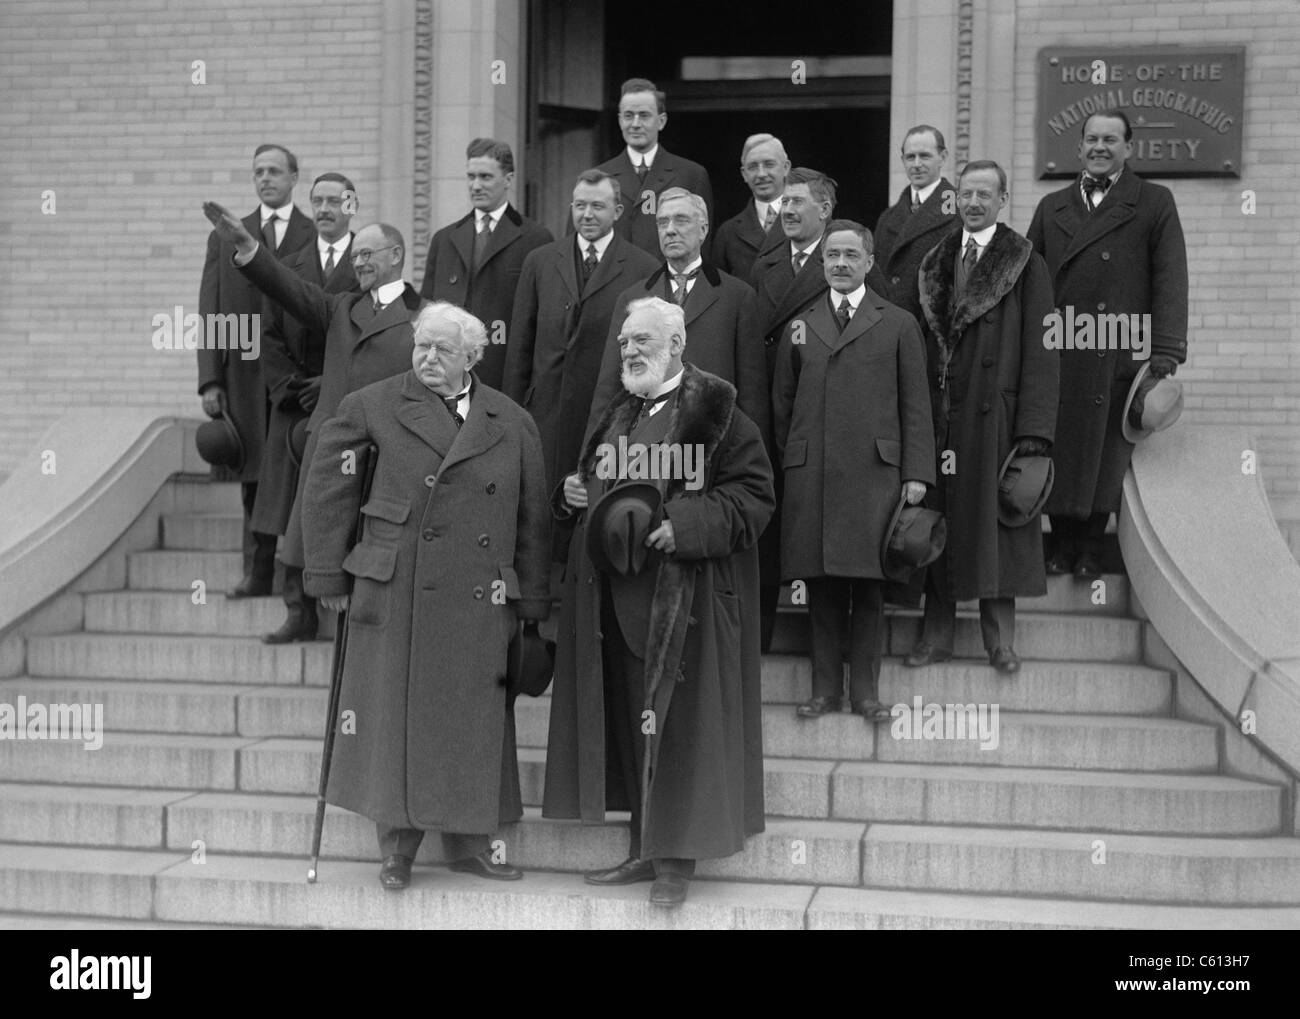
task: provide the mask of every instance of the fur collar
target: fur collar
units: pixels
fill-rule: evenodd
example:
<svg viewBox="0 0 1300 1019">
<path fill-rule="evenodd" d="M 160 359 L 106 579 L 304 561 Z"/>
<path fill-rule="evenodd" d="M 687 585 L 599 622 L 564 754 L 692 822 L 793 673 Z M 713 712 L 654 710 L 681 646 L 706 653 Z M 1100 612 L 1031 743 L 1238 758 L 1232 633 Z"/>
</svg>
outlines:
<svg viewBox="0 0 1300 1019">
<path fill-rule="evenodd" d="M 1003 224 L 999 224 L 985 252 L 972 271 L 960 300 L 954 299 L 955 265 L 960 252 L 962 233 L 960 227 L 952 231 L 927 253 L 921 262 L 919 296 L 926 322 L 934 335 L 944 363 L 951 359 L 952 351 L 966 329 L 981 316 L 996 306 L 1016 284 L 1032 253 L 1032 246 L 1029 241 Z"/>
</svg>

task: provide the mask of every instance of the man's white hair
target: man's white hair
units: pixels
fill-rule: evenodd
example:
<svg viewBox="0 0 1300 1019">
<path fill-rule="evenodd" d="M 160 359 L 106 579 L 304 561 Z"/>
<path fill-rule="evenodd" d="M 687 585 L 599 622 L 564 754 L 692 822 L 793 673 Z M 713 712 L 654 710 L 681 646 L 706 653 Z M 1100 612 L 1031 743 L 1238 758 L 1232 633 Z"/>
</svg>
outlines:
<svg viewBox="0 0 1300 1019">
<path fill-rule="evenodd" d="M 685 199 L 691 206 L 698 220 L 703 226 L 708 227 L 709 222 L 707 205 L 702 197 L 684 188 L 678 187 L 673 187 L 665 190 L 658 195 L 658 205 L 660 209 L 665 202 L 678 199 Z"/>
<path fill-rule="evenodd" d="M 478 318 L 462 308 L 449 302 L 436 301 L 426 305 L 419 310 L 413 329 L 414 338 L 417 342 L 432 332 L 436 327 L 449 323 L 457 327 L 462 351 L 470 355 L 470 365 L 481 359 L 488 340 L 486 328 Z"/>
<path fill-rule="evenodd" d="M 655 313 L 669 336 L 678 335 L 685 345 L 686 333 L 683 308 L 678 305 L 658 297 L 647 297 L 631 301 L 627 307 L 627 317 L 642 311 L 650 311 Z"/>
<path fill-rule="evenodd" d="M 751 150 L 761 144 L 770 142 L 774 143 L 779 153 L 780 160 L 788 162 L 789 158 L 783 144 L 779 138 L 767 133 L 759 133 L 748 137 L 745 141 L 742 150 L 741 165 L 743 169 Z"/>
</svg>

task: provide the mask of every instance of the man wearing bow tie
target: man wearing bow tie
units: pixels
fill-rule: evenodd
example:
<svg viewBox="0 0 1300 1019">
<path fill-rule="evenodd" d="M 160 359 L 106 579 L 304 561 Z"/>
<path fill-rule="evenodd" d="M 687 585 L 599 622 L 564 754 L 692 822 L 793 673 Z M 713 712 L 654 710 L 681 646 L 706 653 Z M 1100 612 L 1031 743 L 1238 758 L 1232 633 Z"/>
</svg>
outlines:
<svg viewBox="0 0 1300 1019">
<path fill-rule="evenodd" d="M 1091 115 L 1082 127 L 1079 156 L 1085 171 L 1063 189 L 1046 195 L 1039 203 L 1026 237 L 1044 257 L 1052 277 L 1056 309 L 1064 316 L 1070 306 L 1076 315 L 1150 315 L 1152 335 L 1147 338 L 1152 375 L 1170 376 L 1187 357 L 1188 278 L 1184 238 L 1173 196 L 1167 188 L 1142 179 L 1124 165 L 1132 153 L 1132 129 L 1126 114 L 1117 110 Z M 1061 350 L 1060 355 L 1060 403 L 1055 431 L 1055 482 L 1045 510 L 1051 517 L 1054 551 L 1047 563 L 1047 572 L 1092 579 L 1101 576 L 1102 539 L 1110 513 L 1118 511 L 1123 479 L 1134 447 L 1122 435 L 1121 418 L 1127 390 L 1142 364 L 1131 344 L 1128 350 Z"/>
<path fill-rule="evenodd" d="M 747 138 L 742 149 L 741 174 L 752 195 L 752 200 L 735 216 L 721 224 L 711 244 L 713 259 L 722 270 L 746 282 L 750 279 L 754 262 L 762 254 L 781 246 L 785 237 L 780 225 L 781 199 L 791 164 L 781 140 L 769 134 L 756 134 Z"/>
<path fill-rule="evenodd" d="M 260 359 L 246 360 L 227 350 L 198 349 L 198 388 L 205 414 L 214 418 L 226 411 L 239 434 L 246 455 L 239 473 L 245 517 L 245 575 L 227 597 L 238 598 L 271 594 L 277 535 L 256 531 L 252 525 L 268 418 L 267 393 Z M 292 194 L 299 173 L 296 157 L 281 145 L 263 144 L 256 149 L 253 162 L 253 177 L 261 206 L 242 220 L 246 232 L 260 237 L 275 257 L 283 261 L 293 257 L 316 236 L 312 221 L 293 205 Z M 223 248 L 217 231 L 209 235 L 199 299 L 199 314 L 205 317 L 212 314 L 264 315 L 262 296 L 234 269 L 229 246 Z"/>
</svg>

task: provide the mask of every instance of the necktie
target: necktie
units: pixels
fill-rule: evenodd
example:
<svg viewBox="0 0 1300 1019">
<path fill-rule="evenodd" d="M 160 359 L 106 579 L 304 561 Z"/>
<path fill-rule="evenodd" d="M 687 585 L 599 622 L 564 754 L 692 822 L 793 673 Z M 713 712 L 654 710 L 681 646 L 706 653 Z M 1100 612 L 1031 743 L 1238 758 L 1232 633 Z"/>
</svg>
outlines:
<svg viewBox="0 0 1300 1019">
<path fill-rule="evenodd" d="M 912 213 L 917 212 L 921 206 L 918 193 L 913 189 L 911 192 L 911 203 L 910 207 Z"/>
<path fill-rule="evenodd" d="M 798 275 L 807 257 L 806 253 L 799 251 L 792 256 L 792 267 L 795 275 Z"/>
<path fill-rule="evenodd" d="M 378 292 L 374 291 L 371 296 L 374 310 L 377 315 L 382 310 L 385 305 L 379 300 Z"/>
<path fill-rule="evenodd" d="M 685 305 L 688 292 L 687 283 L 695 279 L 698 274 L 699 270 L 698 268 L 688 273 L 682 274 L 676 273 L 672 273 L 672 277 L 674 284 L 673 299 L 680 307 Z"/>
<path fill-rule="evenodd" d="M 332 245 L 328 248 L 328 255 L 324 266 L 323 273 L 325 279 L 327 282 L 335 267 L 334 248 Z"/>
<path fill-rule="evenodd" d="M 667 401 L 675 390 L 670 390 L 669 392 L 661 394 L 655 397 L 643 397 L 636 421 L 633 427 L 637 427 L 640 423 L 647 419 L 653 409 Z"/>
<path fill-rule="evenodd" d="M 973 236 L 971 236 L 965 249 L 963 256 L 963 267 L 967 277 L 971 273 L 977 262 L 978 258 L 978 246 Z"/>
<path fill-rule="evenodd" d="M 763 226 L 765 232 L 770 230 L 777 220 L 777 215 L 773 207 L 769 204 Z"/>
<path fill-rule="evenodd" d="M 483 261 L 491 235 L 491 216 L 485 213 L 480 220 L 479 228 L 475 236 L 473 251 L 473 267 L 475 271 L 479 269 Z"/>
<path fill-rule="evenodd" d="M 464 394 L 463 393 L 452 397 L 445 397 L 441 399 L 454 420 L 457 428 L 463 424 L 464 420 L 459 413 L 458 408 L 460 400 Z"/>
<path fill-rule="evenodd" d="M 262 234 L 264 242 L 271 252 L 275 252 L 278 246 L 275 224 L 278 217 L 273 214 L 262 224 Z"/>
<path fill-rule="evenodd" d="M 597 250 L 594 243 L 590 243 L 588 247 L 586 256 L 582 264 L 583 268 L 583 287 L 585 288 L 595 271 L 598 265 Z"/>
<path fill-rule="evenodd" d="M 846 329 L 852 314 L 852 307 L 847 295 L 843 295 L 837 312 L 837 316 L 839 323 L 839 328 L 841 333 Z"/>
<path fill-rule="evenodd" d="M 1109 177 L 1098 177 L 1085 173 L 1083 177 L 1082 186 L 1088 201 L 1089 209 L 1095 209 L 1105 195 L 1112 183 Z M 1096 195 L 1099 190 L 1101 195 Z"/>
<path fill-rule="evenodd" d="M 648 167 L 644 160 L 641 160 L 636 167 L 636 172 L 638 179 L 638 181 L 643 183 L 648 172 Z"/>
</svg>

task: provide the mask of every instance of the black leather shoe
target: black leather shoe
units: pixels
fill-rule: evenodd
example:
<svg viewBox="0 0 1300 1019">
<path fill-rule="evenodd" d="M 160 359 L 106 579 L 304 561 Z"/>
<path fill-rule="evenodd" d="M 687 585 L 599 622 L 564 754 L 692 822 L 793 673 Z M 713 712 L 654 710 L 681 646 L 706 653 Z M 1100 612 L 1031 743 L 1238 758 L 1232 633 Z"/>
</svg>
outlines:
<svg viewBox="0 0 1300 1019">
<path fill-rule="evenodd" d="M 689 888 L 690 880 L 679 874 L 664 874 L 655 878 L 650 894 L 650 901 L 652 905 L 663 907 L 673 907 L 680 906 L 686 899 Z"/>
<path fill-rule="evenodd" d="M 380 873 L 380 883 L 386 890 L 400 890 L 406 888 L 410 882 L 413 858 L 397 854 L 384 858 Z"/>
<path fill-rule="evenodd" d="M 912 651 L 904 660 L 904 666 L 911 668 L 921 667 L 950 660 L 952 656 L 952 650 L 936 648 L 928 642 L 923 641 L 916 645 Z"/>
<path fill-rule="evenodd" d="M 587 884 L 609 886 L 623 885 L 653 880 L 655 876 L 652 861 L 630 857 L 614 868 L 584 873 L 584 880 Z"/>
<path fill-rule="evenodd" d="M 258 597 L 269 596 L 272 592 L 272 578 L 268 576 L 264 577 L 249 573 L 239 583 L 226 594 L 226 599 L 233 600 L 251 597 Z"/>
<path fill-rule="evenodd" d="M 1073 573 L 1075 566 L 1075 561 L 1073 557 L 1063 552 L 1057 552 L 1047 559 L 1045 566 L 1047 575 L 1067 575 Z"/>
<path fill-rule="evenodd" d="M 817 696 L 796 706 L 796 715 L 801 718 L 816 718 L 828 713 L 841 711 L 842 701 L 840 697 L 828 696 Z"/>
<path fill-rule="evenodd" d="M 523 876 L 523 872 L 517 868 L 507 864 L 498 864 L 491 861 L 490 852 L 486 850 L 478 855 L 454 861 L 449 864 L 449 869 L 489 879 L 507 881 L 520 880 Z"/>
<path fill-rule="evenodd" d="M 1078 558 L 1074 566 L 1073 573 L 1076 579 L 1089 580 L 1096 579 L 1102 577 L 1102 565 L 1099 556 L 1091 552 L 1083 552 Z"/>
<path fill-rule="evenodd" d="M 1012 648 L 1008 646 L 1002 646 L 995 649 L 989 656 L 990 664 L 999 672 L 1005 674 L 1012 674 L 1019 671 L 1021 664 L 1020 660 Z"/>
<path fill-rule="evenodd" d="M 878 701 L 870 700 L 853 701 L 852 708 L 853 713 L 861 716 L 870 723 L 885 721 L 889 721 L 892 717 L 891 709 Z"/>
<path fill-rule="evenodd" d="M 283 644 L 298 641 L 313 641 L 317 638 L 318 620 L 314 614 L 308 615 L 301 613 L 290 612 L 284 623 L 276 630 L 263 636 L 263 642 L 269 644 Z"/>
</svg>

